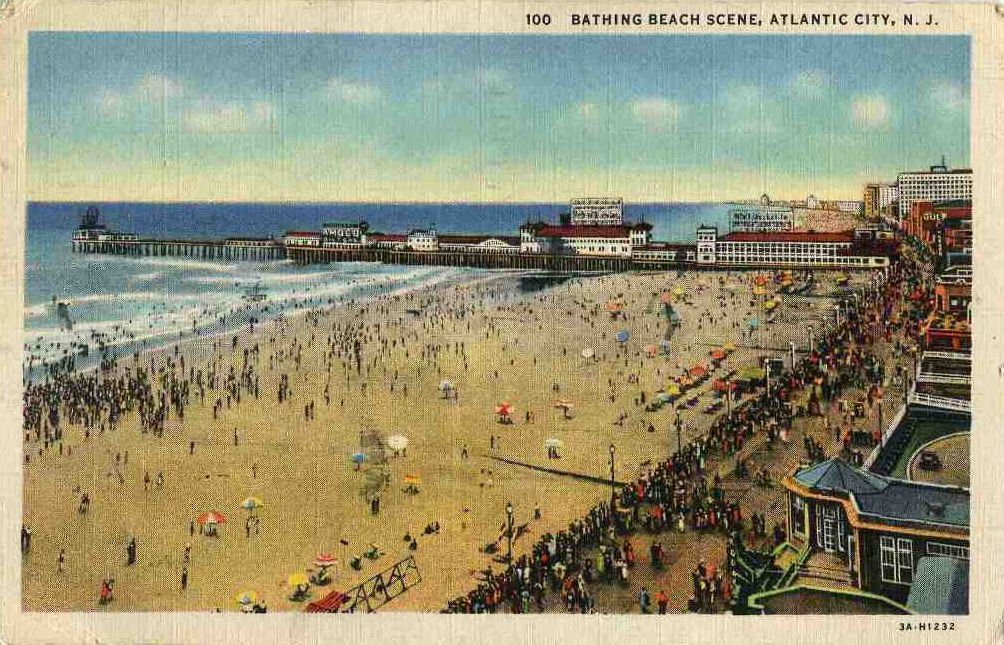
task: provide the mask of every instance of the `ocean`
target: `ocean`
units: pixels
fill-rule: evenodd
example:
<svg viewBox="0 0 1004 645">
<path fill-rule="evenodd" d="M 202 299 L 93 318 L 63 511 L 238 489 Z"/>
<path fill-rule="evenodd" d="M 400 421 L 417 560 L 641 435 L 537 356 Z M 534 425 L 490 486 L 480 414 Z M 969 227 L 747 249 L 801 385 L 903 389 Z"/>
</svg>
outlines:
<svg viewBox="0 0 1004 645">
<path fill-rule="evenodd" d="M 25 262 L 24 351 L 26 379 L 39 375 L 39 365 L 75 354 L 77 369 L 98 363 L 103 349 L 116 357 L 174 342 L 183 335 L 219 333 L 301 307 L 364 299 L 391 292 L 398 292 L 485 273 L 481 270 L 434 267 L 411 267 L 361 263 L 297 266 L 287 261 L 255 262 L 206 261 L 179 257 L 133 257 L 71 253 L 70 238 L 84 209 L 92 204 L 33 202 L 28 205 Z M 124 203 L 95 203 L 109 228 L 154 237 L 183 238 L 220 238 L 228 236 L 281 236 L 286 230 L 319 230 L 322 221 L 366 220 L 373 231 L 398 232 L 433 226 L 441 233 L 482 233 L 515 235 L 519 225 L 529 219 L 556 220 L 567 204 L 346 204 Z M 653 225 L 654 240 L 681 242 L 692 241 L 698 224 L 726 226 L 728 206 L 719 204 L 668 204 L 626 204 L 625 215 L 631 222 L 643 219 Z M 250 289 L 258 289 L 268 297 L 257 305 L 245 298 Z M 69 305 L 61 316 L 57 301 Z"/>
</svg>

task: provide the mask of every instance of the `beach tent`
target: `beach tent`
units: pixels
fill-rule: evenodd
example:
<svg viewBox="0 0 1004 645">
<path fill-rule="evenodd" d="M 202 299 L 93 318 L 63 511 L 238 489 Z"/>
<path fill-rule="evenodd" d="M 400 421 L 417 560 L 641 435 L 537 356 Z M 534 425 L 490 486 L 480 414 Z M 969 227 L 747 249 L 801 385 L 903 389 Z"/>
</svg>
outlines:
<svg viewBox="0 0 1004 645">
<path fill-rule="evenodd" d="M 349 598 L 345 593 L 335 590 L 328 594 L 323 598 L 308 604 L 305 610 L 308 613 L 337 613 Z"/>
</svg>

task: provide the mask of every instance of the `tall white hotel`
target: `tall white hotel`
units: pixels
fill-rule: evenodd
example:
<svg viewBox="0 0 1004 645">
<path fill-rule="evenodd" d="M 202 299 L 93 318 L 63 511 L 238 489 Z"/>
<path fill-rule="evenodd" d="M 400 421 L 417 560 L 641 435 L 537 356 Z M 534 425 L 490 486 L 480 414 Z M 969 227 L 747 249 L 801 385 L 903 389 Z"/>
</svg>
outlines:
<svg viewBox="0 0 1004 645">
<path fill-rule="evenodd" d="M 910 214 L 912 203 L 919 201 L 936 201 L 960 199 L 972 200 L 972 169 L 959 169 L 949 170 L 942 158 L 942 164 L 931 166 L 929 171 L 906 172 L 898 174 L 898 214 L 900 222 Z"/>
</svg>

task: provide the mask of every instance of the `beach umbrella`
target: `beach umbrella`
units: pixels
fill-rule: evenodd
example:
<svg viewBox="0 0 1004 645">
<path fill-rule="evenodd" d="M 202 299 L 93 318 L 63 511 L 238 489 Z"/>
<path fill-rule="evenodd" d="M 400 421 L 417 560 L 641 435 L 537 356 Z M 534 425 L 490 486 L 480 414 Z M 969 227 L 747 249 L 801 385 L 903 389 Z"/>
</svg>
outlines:
<svg viewBox="0 0 1004 645">
<path fill-rule="evenodd" d="M 453 389 L 453 384 L 448 380 L 443 380 L 439 385 L 439 391 L 447 391 Z"/>
<path fill-rule="evenodd" d="M 748 324 L 751 329 L 755 329 L 758 327 L 759 323 L 758 319 L 756 317 L 752 317 L 748 320 Z"/>
<path fill-rule="evenodd" d="M 644 350 L 648 355 L 653 356 L 658 352 L 658 347 L 654 345 L 650 344 L 644 347 Z"/>
<path fill-rule="evenodd" d="M 241 503 L 241 507 L 246 510 L 253 510 L 264 506 L 264 502 L 258 497 L 251 496 L 247 498 Z"/>
<path fill-rule="evenodd" d="M 351 460 L 356 463 L 362 463 L 365 458 L 365 454 L 362 452 L 356 452 L 351 455 Z"/>
<path fill-rule="evenodd" d="M 666 392 L 660 392 L 656 394 L 655 398 L 658 402 L 662 403 L 666 403 L 671 401 L 673 397 Z"/>
<path fill-rule="evenodd" d="M 677 297 L 681 297 L 685 294 L 685 290 L 683 286 L 679 285 L 678 285 L 673 288 L 672 294 Z"/>
<path fill-rule="evenodd" d="M 258 597 L 257 593 L 254 591 L 242 591 L 236 598 L 237 602 L 242 605 L 246 605 L 251 604 L 257 601 Z"/>
<path fill-rule="evenodd" d="M 763 306 L 765 310 L 771 310 L 777 307 L 777 302 L 773 300 L 769 300 L 765 302 Z"/>
<path fill-rule="evenodd" d="M 667 349 L 671 347 L 671 342 L 667 339 L 660 339 L 659 344 L 661 348 Z"/>
<path fill-rule="evenodd" d="M 198 523 L 201 525 L 218 524 L 222 524 L 226 522 L 226 519 L 224 515 L 216 511 L 211 511 L 209 512 L 201 513 L 197 518 Z"/>
<path fill-rule="evenodd" d="M 758 286 L 764 286 L 768 283 L 767 282 L 766 278 L 762 275 L 757 275 L 754 281 L 754 284 Z"/>
<path fill-rule="evenodd" d="M 623 306 L 622 304 L 614 301 L 608 301 L 605 306 L 608 312 L 614 313 L 618 312 L 622 310 Z"/>
<path fill-rule="evenodd" d="M 315 566 L 322 567 L 326 567 L 334 565 L 338 561 L 335 557 L 329 553 L 322 553 L 317 555 L 314 562 Z"/>
<path fill-rule="evenodd" d="M 672 396 L 679 396 L 681 392 L 679 385 L 675 383 L 669 383 L 666 388 L 666 393 Z"/>
<path fill-rule="evenodd" d="M 557 408 L 568 410 L 574 407 L 573 403 L 567 400 L 561 399 L 556 401 L 554 405 Z"/>
<path fill-rule="evenodd" d="M 621 330 L 617 332 L 615 337 L 617 341 L 621 343 L 625 343 L 630 338 L 630 334 L 625 330 Z"/>
<path fill-rule="evenodd" d="M 591 348 L 584 348 L 581 352 L 582 357 L 588 359 L 593 357 L 594 355 L 594 350 Z"/>
<path fill-rule="evenodd" d="M 725 358 L 727 353 L 724 349 L 715 349 L 710 352 L 710 357 L 715 360 L 721 360 Z"/>
<path fill-rule="evenodd" d="M 694 378 L 699 378 L 704 376 L 708 373 L 707 367 L 702 364 L 697 364 L 692 367 L 689 371 L 689 375 Z"/>
<path fill-rule="evenodd" d="M 544 441 L 544 446 L 548 448 L 558 448 L 562 446 L 562 441 L 556 438 L 549 438 Z"/>
<path fill-rule="evenodd" d="M 405 436 L 401 435 L 394 435 L 389 437 L 387 442 L 390 448 L 394 450 L 404 450 L 408 444 L 408 440 Z"/>
<path fill-rule="evenodd" d="M 672 294 L 668 292 L 662 292 L 660 296 L 661 302 L 665 304 L 670 304 L 672 300 Z"/>
<path fill-rule="evenodd" d="M 511 404 L 507 403 L 501 403 L 495 406 L 495 413 L 501 415 L 507 416 L 511 414 L 512 410 Z"/>
<path fill-rule="evenodd" d="M 724 344 L 722 349 L 726 351 L 726 352 L 730 352 L 735 351 L 736 347 L 734 343 L 730 340 L 731 341 L 728 341 Z"/>
<path fill-rule="evenodd" d="M 422 483 L 421 477 L 413 474 L 408 474 L 403 477 L 403 483 L 411 485 L 418 485 Z"/>
<path fill-rule="evenodd" d="M 753 294 L 757 296 L 761 296 L 766 294 L 766 289 L 762 286 L 755 286 L 753 289 Z"/>
<path fill-rule="evenodd" d="M 305 585 L 309 584 L 309 577 L 305 573 L 301 572 L 297 572 L 290 574 L 287 580 L 288 585 L 296 587 L 297 586 Z"/>
</svg>

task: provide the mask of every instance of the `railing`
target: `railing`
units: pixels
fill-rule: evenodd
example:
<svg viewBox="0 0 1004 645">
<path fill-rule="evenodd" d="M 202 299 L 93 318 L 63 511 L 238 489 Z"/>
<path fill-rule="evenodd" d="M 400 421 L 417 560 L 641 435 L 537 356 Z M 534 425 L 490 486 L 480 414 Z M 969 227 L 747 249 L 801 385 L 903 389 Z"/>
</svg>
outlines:
<svg viewBox="0 0 1004 645">
<path fill-rule="evenodd" d="M 900 407 L 893 419 L 886 427 L 883 432 L 880 442 L 871 452 L 863 464 L 863 470 L 869 470 L 877 459 L 887 443 L 892 434 L 902 421 L 907 411 L 906 405 Z"/>
<path fill-rule="evenodd" d="M 909 402 L 934 407 L 956 411 L 971 413 L 972 406 L 970 401 L 963 400 L 927 394 L 923 393 L 911 392 L 909 396 Z"/>
<path fill-rule="evenodd" d="M 938 358 L 956 360 L 971 361 L 971 354 L 959 352 L 933 351 L 924 351 L 921 356 L 921 359 L 928 357 L 933 358 Z"/>
<path fill-rule="evenodd" d="M 940 373 L 920 373 L 917 377 L 917 383 L 924 383 L 957 384 L 972 384 L 971 376 L 962 376 Z"/>
</svg>

